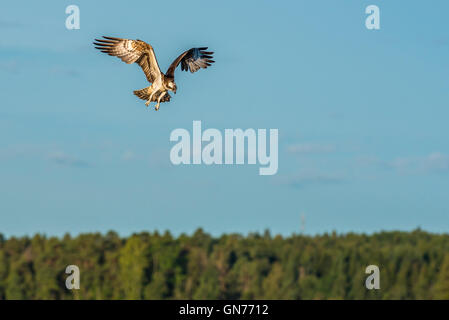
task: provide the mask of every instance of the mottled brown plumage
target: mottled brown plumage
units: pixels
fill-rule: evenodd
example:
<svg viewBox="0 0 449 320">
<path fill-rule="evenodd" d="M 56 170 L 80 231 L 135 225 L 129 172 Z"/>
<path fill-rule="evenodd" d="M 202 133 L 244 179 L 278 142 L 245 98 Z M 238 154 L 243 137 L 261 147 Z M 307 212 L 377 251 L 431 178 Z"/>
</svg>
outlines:
<svg viewBox="0 0 449 320">
<path fill-rule="evenodd" d="M 205 69 L 213 63 L 212 56 L 213 52 L 207 52 L 207 47 L 192 48 L 184 52 L 174 60 L 165 74 L 160 69 L 153 49 L 151 45 L 141 40 L 134 40 L 103 36 L 104 39 L 95 39 L 95 48 L 111 56 L 116 56 L 128 64 L 137 63 L 142 69 L 147 79 L 151 86 L 138 90 L 134 91 L 134 94 L 141 99 L 148 101 L 144 104 L 148 105 L 152 102 L 157 102 L 155 109 L 158 110 L 161 102 L 169 102 L 171 97 L 168 93 L 169 90 L 176 93 L 177 87 L 174 81 L 174 73 L 178 65 L 181 64 L 181 70 L 184 71 L 190 70 L 191 74 L 202 68 Z"/>
</svg>

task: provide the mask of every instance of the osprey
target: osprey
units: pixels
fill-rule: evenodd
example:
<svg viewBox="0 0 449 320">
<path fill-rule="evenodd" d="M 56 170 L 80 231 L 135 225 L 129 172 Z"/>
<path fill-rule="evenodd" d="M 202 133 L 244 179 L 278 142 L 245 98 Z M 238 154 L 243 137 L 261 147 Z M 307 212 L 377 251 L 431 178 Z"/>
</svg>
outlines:
<svg viewBox="0 0 449 320">
<path fill-rule="evenodd" d="M 208 52 L 206 47 L 192 48 L 184 52 L 175 59 L 169 67 L 166 73 L 161 72 L 152 46 L 141 40 L 134 40 L 103 36 L 104 39 L 95 39 L 95 48 L 111 56 L 116 56 L 128 64 L 137 63 L 142 69 L 147 79 L 152 84 L 148 87 L 133 92 L 140 99 L 147 100 L 145 104 L 148 107 L 151 102 L 158 102 L 155 106 L 155 110 L 159 110 L 160 102 L 169 102 L 171 97 L 167 91 L 172 91 L 176 94 L 177 87 L 174 78 L 174 71 L 181 62 L 181 70 L 184 71 L 190 70 L 192 74 L 201 68 L 205 69 L 216 61 L 211 60 L 213 52 Z"/>
</svg>

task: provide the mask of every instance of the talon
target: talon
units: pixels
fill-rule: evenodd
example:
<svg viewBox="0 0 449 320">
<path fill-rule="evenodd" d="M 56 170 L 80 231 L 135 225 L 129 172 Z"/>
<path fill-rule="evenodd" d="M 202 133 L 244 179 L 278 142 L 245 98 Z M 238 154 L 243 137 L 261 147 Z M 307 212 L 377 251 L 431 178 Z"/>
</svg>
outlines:
<svg viewBox="0 0 449 320">
<path fill-rule="evenodd" d="M 160 110 L 159 109 L 159 105 L 156 105 L 155 108 L 156 111 Z"/>
<path fill-rule="evenodd" d="M 145 103 L 146 107 L 148 107 L 150 103 L 150 101 L 148 101 Z"/>
</svg>

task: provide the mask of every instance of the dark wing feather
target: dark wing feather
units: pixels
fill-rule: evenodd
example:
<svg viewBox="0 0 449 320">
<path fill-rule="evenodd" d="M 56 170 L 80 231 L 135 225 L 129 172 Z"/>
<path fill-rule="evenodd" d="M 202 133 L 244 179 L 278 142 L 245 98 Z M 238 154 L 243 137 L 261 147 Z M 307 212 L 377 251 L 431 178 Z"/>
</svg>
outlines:
<svg viewBox="0 0 449 320">
<path fill-rule="evenodd" d="M 161 72 L 152 46 L 143 41 L 102 36 L 105 39 L 95 39 L 94 46 L 102 52 L 106 53 L 111 56 L 116 56 L 128 64 L 134 63 L 135 62 L 139 64 L 145 74 L 148 81 L 153 82 L 161 76 Z"/>
<path fill-rule="evenodd" d="M 212 60 L 213 56 L 213 52 L 208 52 L 206 47 L 202 47 L 200 48 L 192 48 L 186 51 L 176 58 L 172 63 L 168 69 L 166 75 L 170 77 L 174 78 L 174 72 L 177 67 L 181 62 L 181 70 L 184 71 L 190 70 L 191 74 L 197 71 L 201 68 L 205 69 L 216 61 Z"/>
</svg>

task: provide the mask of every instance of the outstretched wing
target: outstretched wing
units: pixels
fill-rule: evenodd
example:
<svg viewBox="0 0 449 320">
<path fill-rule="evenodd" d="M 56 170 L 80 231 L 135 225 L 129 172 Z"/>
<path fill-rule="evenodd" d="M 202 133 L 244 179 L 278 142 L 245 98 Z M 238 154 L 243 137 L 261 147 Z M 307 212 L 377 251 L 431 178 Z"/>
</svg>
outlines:
<svg viewBox="0 0 449 320">
<path fill-rule="evenodd" d="M 192 48 L 186 51 L 176 58 L 172 63 L 168 69 L 166 75 L 167 76 L 174 78 L 174 72 L 177 67 L 181 62 L 181 70 L 184 71 L 190 70 L 191 74 L 197 71 L 201 68 L 205 69 L 216 61 L 212 60 L 213 56 L 212 57 L 213 52 L 207 52 L 207 47 L 202 47 L 200 48 Z"/>
<path fill-rule="evenodd" d="M 103 36 L 104 39 L 95 39 L 94 46 L 102 52 L 106 53 L 111 56 L 116 56 L 128 64 L 134 63 L 135 62 L 139 64 L 145 74 L 148 81 L 152 83 L 157 79 L 161 77 L 161 72 L 153 49 L 151 45 L 143 41 L 139 40 L 124 39 L 112 37 Z"/>
</svg>

